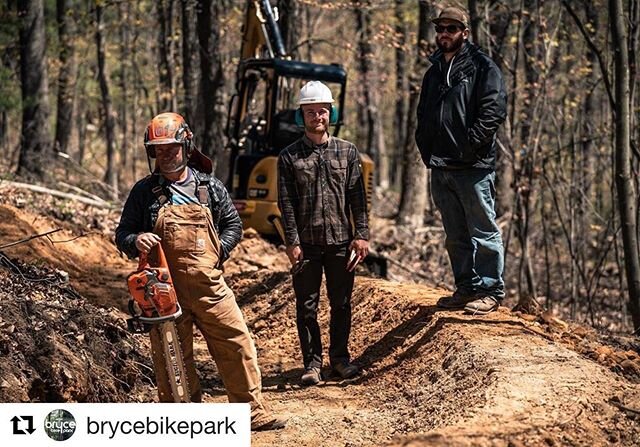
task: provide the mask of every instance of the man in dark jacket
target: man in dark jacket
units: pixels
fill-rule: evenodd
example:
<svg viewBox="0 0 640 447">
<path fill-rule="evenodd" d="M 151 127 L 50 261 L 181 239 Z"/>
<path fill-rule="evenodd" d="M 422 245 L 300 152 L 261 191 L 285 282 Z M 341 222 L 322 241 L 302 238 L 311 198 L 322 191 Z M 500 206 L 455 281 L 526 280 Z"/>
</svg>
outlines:
<svg viewBox="0 0 640 447">
<path fill-rule="evenodd" d="M 145 146 L 151 169 L 151 159 L 155 159 L 155 168 L 150 175 L 136 183 L 128 197 L 116 233 L 117 247 L 132 258 L 150 252 L 157 244 L 161 245 L 167 260 L 182 312 L 176 323 L 187 374 L 187 384 L 192 402 L 201 402 L 201 389 L 194 363 L 193 342 L 193 324 L 199 328 L 217 365 L 230 402 L 246 402 L 251 404 L 251 426 L 255 431 L 284 427 L 284 420 L 273 417 L 265 408 L 261 393 L 261 379 L 255 347 L 233 293 L 222 277 L 221 265 L 242 237 L 242 223 L 223 184 L 212 175 L 212 162 L 192 145 L 192 133 L 182 117 L 174 113 L 163 113 L 152 119 L 145 134 Z M 164 362 L 160 331 L 154 326 L 150 333 L 153 359 L 160 402 L 173 402 Z"/>
<path fill-rule="evenodd" d="M 460 9 L 448 6 L 435 20 L 437 50 L 430 58 L 432 65 L 424 77 L 417 114 L 416 142 L 424 162 L 432 170 L 431 185 L 433 199 L 441 214 L 446 235 L 446 245 L 452 266 L 457 289 L 452 296 L 439 299 L 438 306 L 450 309 L 464 309 L 467 313 L 484 314 L 496 310 L 504 297 L 503 267 L 504 261 L 502 238 L 495 220 L 495 186 L 496 132 L 506 117 L 506 94 L 501 72 L 494 62 L 477 47 L 467 41 L 469 34 L 467 13 Z"/>
</svg>

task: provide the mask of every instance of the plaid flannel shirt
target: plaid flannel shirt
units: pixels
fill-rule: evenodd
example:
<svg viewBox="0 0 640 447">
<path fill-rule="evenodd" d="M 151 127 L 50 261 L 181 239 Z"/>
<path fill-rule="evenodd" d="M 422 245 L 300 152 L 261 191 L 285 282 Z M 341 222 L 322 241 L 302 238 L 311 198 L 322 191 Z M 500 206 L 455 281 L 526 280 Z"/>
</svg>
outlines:
<svg viewBox="0 0 640 447">
<path fill-rule="evenodd" d="M 334 245 L 348 242 L 355 238 L 369 240 L 369 234 L 366 196 L 359 154 L 356 148 L 352 143 L 330 136 L 326 143 L 316 146 L 306 135 L 280 152 L 278 163 L 278 203 L 282 216 L 287 245 L 298 245 L 302 243 L 314 245 Z M 352 214 L 355 228 L 351 229 L 350 214 Z"/>
</svg>

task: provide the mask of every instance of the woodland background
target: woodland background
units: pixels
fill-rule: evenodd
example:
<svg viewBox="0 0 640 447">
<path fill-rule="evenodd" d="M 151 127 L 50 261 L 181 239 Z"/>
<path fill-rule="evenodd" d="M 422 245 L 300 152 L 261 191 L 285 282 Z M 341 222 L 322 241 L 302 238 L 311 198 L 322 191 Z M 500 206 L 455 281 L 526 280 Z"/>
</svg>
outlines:
<svg viewBox="0 0 640 447">
<path fill-rule="evenodd" d="M 511 297 L 521 310 L 535 311 L 540 305 L 602 329 L 637 333 L 640 328 L 640 267 L 638 240 L 640 141 L 637 61 L 640 38 L 640 2 L 636 0 L 470 0 L 457 3 L 471 12 L 472 38 L 492 57 L 503 71 L 509 94 L 508 119 L 499 132 L 499 164 L 497 178 L 498 215 L 506 247 L 507 283 Z M 216 172 L 224 181 L 230 171 L 226 161 L 228 142 L 224 134 L 229 100 L 234 91 L 246 2 L 237 0 L 165 0 L 155 1 L 36 0 L 0 3 L 0 148 L 0 175 L 2 179 L 35 182 L 51 185 L 72 184 L 119 203 L 135 180 L 149 173 L 142 143 L 146 122 L 160 111 L 173 110 L 184 115 L 196 134 L 196 145 L 216 161 Z M 429 66 L 427 57 L 434 49 L 435 32 L 430 21 L 442 7 L 455 2 L 371 0 L 349 1 L 279 0 L 280 22 L 292 58 L 322 63 L 340 62 L 349 74 L 344 126 L 340 136 L 353 141 L 376 161 L 376 213 L 389 226 L 403 229 L 397 244 L 416 245 L 416 235 L 436 235 L 440 245 L 417 244 L 417 258 L 437 264 L 416 280 L 425 281 L 448 269 L 441 233 L 429 231 L 440 224 L 428 191 L 428 174 L 414 145 L 415 111 L 422 76 Z"/>
</svg>

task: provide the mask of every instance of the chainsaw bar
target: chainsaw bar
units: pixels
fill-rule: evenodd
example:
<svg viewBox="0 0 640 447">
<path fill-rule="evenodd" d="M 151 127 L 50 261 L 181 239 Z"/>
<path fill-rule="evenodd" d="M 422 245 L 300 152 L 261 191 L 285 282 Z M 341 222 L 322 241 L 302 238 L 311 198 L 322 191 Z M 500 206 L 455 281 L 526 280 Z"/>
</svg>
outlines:
<svg viewBox="0 0 640 447">
<path fill-rule="evenodd" d="M 186 370 L 175 323 L 174 321 L 168 321 L 159 324 L 158 328 L 162 338 L 162 346 L 169 382 L 174 400 L 174 402 L 181 403 L 190 402 L 190 396 L 188 388 Z"/>
</svg>

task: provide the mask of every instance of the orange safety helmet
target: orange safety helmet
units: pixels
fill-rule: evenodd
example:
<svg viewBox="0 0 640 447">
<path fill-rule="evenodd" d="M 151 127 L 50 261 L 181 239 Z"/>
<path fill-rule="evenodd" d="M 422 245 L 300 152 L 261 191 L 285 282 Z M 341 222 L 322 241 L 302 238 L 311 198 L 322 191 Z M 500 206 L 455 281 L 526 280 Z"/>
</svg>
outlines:
<svg viewBox="0 0 640 447">
<path fill-rule="evenodd" d="M 155 157 L 155 145 L 159 145 L 177 143 L 182 145 L 184 159 L 187 160 L 187 164 L 192 167 L 206 173 L 212 173 L 213 167 L 212 161 L 195 147 L 193 143 L 193 134 L 185 120 L 181 115 L 171 112 L 166 112 L 158 115 L 153 118 L 148 125 L 144 137 L 144 143 L 150 166 L 151 164 L 150 159 Z"/>
</svg>

